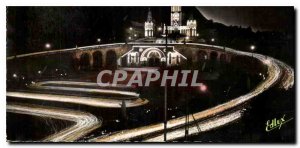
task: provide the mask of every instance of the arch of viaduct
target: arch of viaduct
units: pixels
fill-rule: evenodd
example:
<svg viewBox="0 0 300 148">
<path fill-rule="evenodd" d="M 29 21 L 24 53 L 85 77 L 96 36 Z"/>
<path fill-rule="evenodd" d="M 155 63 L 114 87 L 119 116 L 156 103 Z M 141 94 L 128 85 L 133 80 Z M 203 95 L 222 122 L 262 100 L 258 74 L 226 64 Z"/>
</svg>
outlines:
<svg viewBox="0 0 300 148">
<path fill-rule="evenodd" d="M 120 57 L 128 52 L 132 49 L 132 46 L 141 46 L 145 45 L 158 46 L 164 46 L 165 44 L 138 44 L 131 43 L 133 44 L 114 44 L 116 45 L 111 44 L 108 46 L 103 45 L 101 46 L 91 46 L 87 48 L 83 47 L 75 49 L 72 54 L 75 66 L 78 70 L 85 69 L 91 69 L 110 68 L 114 68 L 118 66 L 117 61 Z M 186 57 L 193 62 L 209 60 L 213 60 L 225 62 L 231 62 L 233 55 L 226 52 L 220 48 L 216 48 L 212 46 L 206 45 L 200 46 L 202 45 L 190 43 L 185 45 L 181 44 L 168 44 L 168 46 L 174 46 L 174 49 Z"/>
<path fill-rule="evenodd" d="M 123 43 L 115 43 L 111 44 L 107 44 L 88 46 L 81 47 L 75 48 L 63 49 L 30 53 L 7 57 L 7 60 L 12 60 L 17 58 L 21 58 L 29 56 L 35 56 L 51 54 L 66 52 L 71 53 L 73 61 L 74 67 L 78 69 L 78 70 L 91 69 L 109 68 L 113 68 L 117 66 L 117 61 L 121 56 L 125 54 L 131 50 L 133 46 L 142 46 L 146 45 L 155 47 L 156 46 L 165 46 L 165 44 L 141 43 L 131 43 L 127 44 Z M 235 56 L 235 55 L 231 53 L 227 53 L 224 49 L 224 47 L 208 45 L 207 44 L 189 43 L 184 44 L 180 43 L 174 43 L 172 44 L 168 44 L 168 46 L 173 46 L 176 51 L 177 51 L 193 62 L 208 60 L 224 61 L 230 63 Z"/>
</svg>

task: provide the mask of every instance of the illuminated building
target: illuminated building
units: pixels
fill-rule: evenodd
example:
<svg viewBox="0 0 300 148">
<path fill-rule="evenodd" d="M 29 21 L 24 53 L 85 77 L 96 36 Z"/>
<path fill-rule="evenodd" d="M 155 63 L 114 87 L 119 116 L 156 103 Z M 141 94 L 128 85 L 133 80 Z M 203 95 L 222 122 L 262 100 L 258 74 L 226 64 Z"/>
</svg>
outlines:
<svg viewBox="0 0 300 148">
<path fill-rule="evenodd" d="M 181 6 L 172 6 L 171 9 L 171 26 L 168 26 L 164 25 L 164 34 L 167 26 L 168 33 L 180 32 L 178 33 L 188 36 L 197 36 L 197 30 L 196 32 L 197 27 L 197 23 L 196 20 L 192 19 L 188 19 L 185 27 L 184 25 L 183 27 L 182 22 L 182 15 Z"/>
<path fill-rule="evenodd" d="M 154 24 L 153 24 L 151 11 L 150 8 L 148 12 L 147 21 L 145 23 L 145 27 L 144 25 L 145 31 L 145 37 L 153 37 Z"/>
<path fill-rule="evenodd" d="M 172 6 L 171 9 L 171 13 L 170 15 L 171 19 L 170 26 L 167 26 L 164 23 L 163 30 L 163 34 L 165 34 L 166 28 L 167 27 L 168 33 L 173 33 L 177 32 L 183 35 L 190 37 L 199 36 L 199 35 L 196 30 L 197 28 L 197 24 L 196 20 L 192 18 L 188 19 L 185 26 L 183 25 L 182 24 L 182 15 L 181 6 Z M 145 33 L 145 37 L 153 37 L 154 32 L 154 25 L 155 25 L 152 20 L 152 15 L 150 10 L 149 8 L 147 19 L 144 26 Z M 161 30 L 161 28 L 156 29 L 159 30 Z"/>
<path fill-rule="evenodd" d="M 125 54 L 121 56 L 118 60 L 118 65 L 121 66 L 164 66 L 162 65 L 169 66 L 173 66 L 181 64 L 181 63 L 187 59 L 187 58 L 174 49 L 174 46 L 168 46 L 167 50 L 165 46 L 133 46 L 131 50 Z"/>
</svg>

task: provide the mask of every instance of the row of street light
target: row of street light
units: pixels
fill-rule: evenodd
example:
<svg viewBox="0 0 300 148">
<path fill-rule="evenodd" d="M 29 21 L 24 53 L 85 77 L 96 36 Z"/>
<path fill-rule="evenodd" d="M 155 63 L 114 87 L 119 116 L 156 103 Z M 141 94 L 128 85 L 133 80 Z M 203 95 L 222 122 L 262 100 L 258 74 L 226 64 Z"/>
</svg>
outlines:
<svg viewBox="0 0 300 148">
<path fill-rule="evenodd" d="M 254 45 L 250 45 L 250 50 L 252 53 L 253 54 L 254 50 L 255 52 L 256 46 Z M 46 49 L 51 49 L 51 47 L 52 47 L 50 43 L 46 43 L 45 46 Z M 97 42 L 100 46 L 101 40 L 101 38 L 97 38 Z M 211 38 L 210 40 L 212 44 L 213 43 L 216 41 L 215 38 Z M 134 39 L 130 36 L 127 38 L 130 40 Z M 187 40 L 191 39 L 187 36 L 187 37 L 184 38 Z M 134 29 L 131 27 L 128 29 L 132 31 Z M 160 28 L 159 26 L 158 30 L 162 30 L 161 26 Z M 135 37 L 137 37 L 137 34 L 132 35 Z M 197 36 L 199 35 L 198 33 Z"/>
<path fill-rule="evenodd" d="M 47 49 L 51 49 L 51 47 L 52 47 L 50 43 L 45 43 L 45 48 Z M 101 42 L 101 38 L 97 38 L 97 43 L 100 44 Z M 76 46 L 77 48 L 77 45 Z"/>
<path fill-rule="evenodd" d="M 132 31 L 134 31 L 135 30 L 131 27 L 129 27 L 130 33 L 130 37 L 129 35 L 128 40 L 132 40 L 134 36 L 134 38 L 138 37 L 138 35 Z M 133 33 L 134 33 L 134 34 L 133 35 Z"/>
</svg>

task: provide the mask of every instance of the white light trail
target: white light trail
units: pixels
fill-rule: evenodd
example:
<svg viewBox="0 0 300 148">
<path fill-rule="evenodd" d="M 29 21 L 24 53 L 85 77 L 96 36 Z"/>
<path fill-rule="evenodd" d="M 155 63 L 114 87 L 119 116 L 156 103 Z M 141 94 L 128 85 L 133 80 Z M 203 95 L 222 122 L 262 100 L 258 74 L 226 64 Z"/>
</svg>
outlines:
<svg viewBox="0 0 300 148">
<path fill-rule="evenodd" d="M 5 93 L 7 97 L 13 97 L 19 99 L 39 100 L 42 101 L 49 101 L 67 103 L 83 105 L 91 106 L 95 107 L 112 108 L 121 108 L 122 100 L 111 99 L 107 98 L 92 97 L 72 96 L 66 95 L 46 94 L 40 93 L 20 92 L 11 92 L 13 91 Z M 126 107 L 134 107 L 143 105 L 148 103 L 148 100 L 139 98 L 135 98 L 137 99 L 132 99 L 128 100 L 124 99 L 125 101 Z"/>
<path fill-rule="evenodd" d="M 103 89 L 95 88 L 96 89 L 90 88 L 85 88 L 60 86 L 44 86 L 47 85 L 51 84 L 62 85 L 72 85 L 74 84 L 82 86 L 87 86 L 91 83 L 87 82 L 78 82 L 78 83 L 70 81 L 46 81 L 42 82 L 38 82 L 28 87 L 36 89 L 52 90 L 56 90 L 71 91 L 81 92 L 88 93 L 108 94 L 113 95 L 122 95 L 135 97 L 139 97 L 139 94 L 134 92 L 127 91 L 123 91 L 107 89 Z"/>
<path fill-rule="evenodd" d="M 95 129 L 101 127 L 102 123 L 102 121 L 100 121 L 93 115 L 92 114 L 80 111 L 50 107 L 34 105 L 8 103 L 6 107 L 7 112 L 37 116 L 42 117 L 47 117 L 57 119 L 70 121 L 75 122 L 75 124 L 60 131 L 54 134 L 49 136 L 44 139 L 45 142 L 49 141 L 56 142 L 71 142 L 76 140 L 80 138 L 89 133 Z"/>
<path fill-rule="evenodd" d="M 254 89 L 248 93 L 225 103 L 219 105 L 203 111 L 189 115 L 189 122 L 193 122 L 195 118 L 195 120 L 200 120 L 205 118 L 212 117 L 215 115 L 220 114 L 225 111 L 231 109 L 251 100 L 254 97 L 260 94 L 267 89 L 276 83 L 280 79 L 281 73 L 281 69 L 277 63 L 275 59 L 269 57 L 267 62 L 265 56 L 258 54 L 254 54 L 246 52 L 234 50 L 229 48 L 225 48 L 226 52 L 241 55 L 252 56 L 260 61 L 265 64 L 268 68 L 268 75 L 264 81 L 263 81 Z M 163 122 L 158 124 L 154 124 L 133 129 L 120 131 L 107 136 L 102 136 L 97 138 L 91 139 L 91 142 L 111 142 L 124 141 L 147 135 L 153 134 L 164 130 L 164 126 Z M 167 123 L 167 129 L 171 129 L 177 127 L 184 126 L 186 122 L 184 116 L 178 118 L 169 120 Z M 216 46 L 215 48 L 220 48 L 224 51 L 223 47 Z M 191 44 L 197 45 L 195 42 Z"/>
<path fill-rule="evenodd" d="M 228 115 L 221 116 L 216 118 L 210 119 L 206 121 L 195 123 L 194 125 L 190 125 L 188 129 L 188 134 L 189 136 L 198 134 L 202 132 L 205 132 L 218 127 L 223 126 L 227 124 L 237 120 L 242 116 L 241 111 L 236 111 L 236 112 L 228 114 Z M 172 141 L 185 137 L 185 127 L 183 127 L 167 133 L 167 141 Z M 143 140 L 143 142 L 164 142 L 164 134 L 160 134 L 160 135 Z"/>
</svg>

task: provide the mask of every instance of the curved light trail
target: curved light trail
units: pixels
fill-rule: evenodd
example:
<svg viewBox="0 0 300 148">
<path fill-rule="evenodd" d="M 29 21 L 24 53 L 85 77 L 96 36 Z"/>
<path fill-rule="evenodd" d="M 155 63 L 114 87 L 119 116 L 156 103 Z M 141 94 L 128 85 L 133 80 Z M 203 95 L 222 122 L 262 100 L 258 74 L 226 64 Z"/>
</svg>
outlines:
<svg viewBox="0 0 300 148">
<path fill-rule="evenodd" d="M 189 136 L 198 134 L 202 132 L 205 132 L 218 127 L 223 126 L 230 123 L 235 121 L 239 119 L 242 115 L 241 111 L 239 110 L 240 111 L 236 111 L 227 115 L 220 116 L 216 118 L 210 119 L 206 121 L 196 123 L 193 125 L 189 125 L 188 128 L 188 134 Z M 185 137 L 185 127 L 183 127 L 176 130 L 168 132 L 167 135 L 167 141 L 172 141 Z M 154 137 L 148 138 L 143 140 L 143 142 L 163 142 L 162 139 L 164 139 L 164 134 L 160 134 L 160 135 Z"/>
<path fill-rule="evenodd" d="M 129 99 L 119 100 L 106 98 L 92 97 L 73 96 L 67 95 L 47 94 L 41 93 L 21 92 L 15 92 L 11 91 L 6 93 L 6 96 L 21 99 L 37 100 L 48 101 L 59 102 L 84 105 L 96 107 L 111 108 L 121 108 L 121 105 L 124 100 L 125 103 L 127 108 L 128 107 L 135 107 L 143 105 L 148 103 L 149 102 L 147 99 L 143 99 L 139 98 L 128 100 Z"/>
<path fill-rule="evenodd" d="M 126 91 L 113 90 L 96 88 L 84 88 L 81 86 L 94 86 L 98 84 L 88 82 L 84 82 L 68 81 L 43 81 L 41 82 L 37 82 L 33 84 L 32 84 L 28 87 L 35 89 L 54 90 L 73 91 L 87 93 L 94 93 L 110 95 L 122 95 L 126 96 L 139 97 L 139 94 L 134 92 Z M 59 85 L 65 85 L 63 86 L 45 86 L 50 84 Z M 69 85 L 77 85 L 82 87 L 72 87 Z M 69 87 L 66 87 L 67 86 Z"/>
<path fill-rule="evenodd" d="M 280 82 L 280 88 L 285 88 L 283 89 L 287 90 L 293 87 L 294 83 L 294 70 L 289 66 L 281 61 L 277 60 L 275 60 L 277 63 L 278 64 L 281 66 L 284 72 L 282 79 Z"/>
<path fill-rule="evenodd" d="M 7 112 L 37 116 L 43 118 L 43 117 L 47 117 L 57 119 L 70 121 L 75 122 L 75 124 L 56 133 L 45 138 L 43 141 L 48 142 L 46 141 L 59 142 L 71 142 L 77 140 L 97 128 L 101 127 L 102 123 L 102 121 L 100 121 L 93 115 L 92 114 L 80 111 L 50 107 L 34 105 L 10 103 L 6 105 Z"/>
<path fill-rule="evenodd" d="M 266 79 L 262 82 L 254 89 L 248 93 L 225 103 L 219 105 L 203 111 L 196 113 L 188 115 L 188 118 L 190 123 L 212 117 L 223 112 L 234 108 L 240 105 L 249 101 L 254 97 L 260 94 L 267 89 L 274 85 L 279 80 L 282 75 L 282 70 L 277 61 L 278 60 L 258 54 L 254 54 L 246 52 L 234 50 L 229 48 L 225 48 L 225 51 L 234 54 L 241 55 L 252 56 L 260 61 L 267 66 L 268 70 L 268 75 Z M 111 142 L 124 141 L 140 137 L 146 135 L 154 134 L 158 132 L 162 132 L 164 129 L 164 124 L 162 123 L 155 124 L 128 130 L 119 131 L 107 136 L 103 136 L 95 138 L 90 140 L 92 142 Z M 186 122 L 185 116 L 169 120 L 167 123 L 167 129 L 171 129 L 177 127 L 184 126 Z M 294 77 L 293 72 L 288 73 L 290 78 L 286 82 L 285 86 L 292 86 L 294 82 Z M 155 142 L 163 142 L 163 137 L 155 138 Z M 215 128 L 221 126 L 214 122 L 209 124 Z M 214 46 L 215 47 L 221 49 L 219 50 L 224 50 L 224 47 Z M 167 133 L 167 139 L 173 137 L 172 133 L 169 137 Z M 225 118 L 219 122 L 225 123 Z M 190 43 L 196 45 L 202 45 L 204 44 L 200 44 Z M 231 116 L 234 117 L 236 116 Z M 235 120 L 230 120 L 233 121 Z"/>
<path fill-rule="evenodd" d="M 90 82 L 74 81 L 67 81 L 59 80 L 61 81 L 56 81 L 52 80 L 54 81 L 45 81 L 35 82 L 39 84 L 37 85 L 61 85 L 74 86 L 87 87 L 85 86 L 89 87 L 93 87 L 97 88 L 102 87 L 97 84 L 98 83 Z M 116 86 L 113 85 L 105 86 L 105 88 L 131 88 L 131 86 L 129 86 L 121 84 L 117 84 Z"/>
<path fill-rule="evenodd" d="M 231 122 L 235 121 L 241 117 L 241 112 L 239 111 L 228 113 L 230 114 L 222 115 L 224 113 L 250 101 L 253 97 L 257 96 L 274 85 L 278 84 L 285 89 L 291 88 L 294 84 L 294 70 L 284 63 L 273 58 L 258 54 L 245 52 L 223 47 L 203 44 L 191 43 L 185 43 L 188 45 L 202 46 L 212 48 L 228 53 L 249 56 L 257 59 L 267 67 L 267 78 L 259 84 L 252 90 L 246 94 L 240 96 L 229 101 L 206 110 L 188 115 L 189 123 L 193 124 L 197 122 L 197 130 L 194 126 L 190 126 L 189 130 L 191 135 L 199 133 L 202 131 L 208 130 L 222 126 Z M 19 98 L 50 101 L 62 102 L 87 105 L 98 107 L 121 108 L 121 100 L 115 100 L 99 98 L 83 97 L 60 95 L 34 93 L 16 92 L 7 92 L 7 96 Z M 147 135 L 151 138 L 143 139 L 146 141 L 159 142 L 163 142 L 163 138 L 162 133 L 164 129 L 164 125 L 162 122 L 157 124 L 149 125 L 132 129 L 119 131 L 112 134 L 99 137 L 90 140 L 90 142 L 109 142 L 126 141 Z M 182 116 L 175 119 L 172 119 L 167 122 L 167 130 L 168 128 L 167 140 L 182 138 L 184 134 L 183 128 L 186 123 L 186 117 Z M 148 103 L 149 100 L 137 99 L 135 100 L 126 100 L 126 107 L 130 107 L 139 106 Z M 84 90 L 80 89 L 79 91 L 89 91 L 85 89 Z M 54 89 L 46 86 L 49 89 Z M 199 126 L 201 130 L 199 131 Z"/>
</svg>

